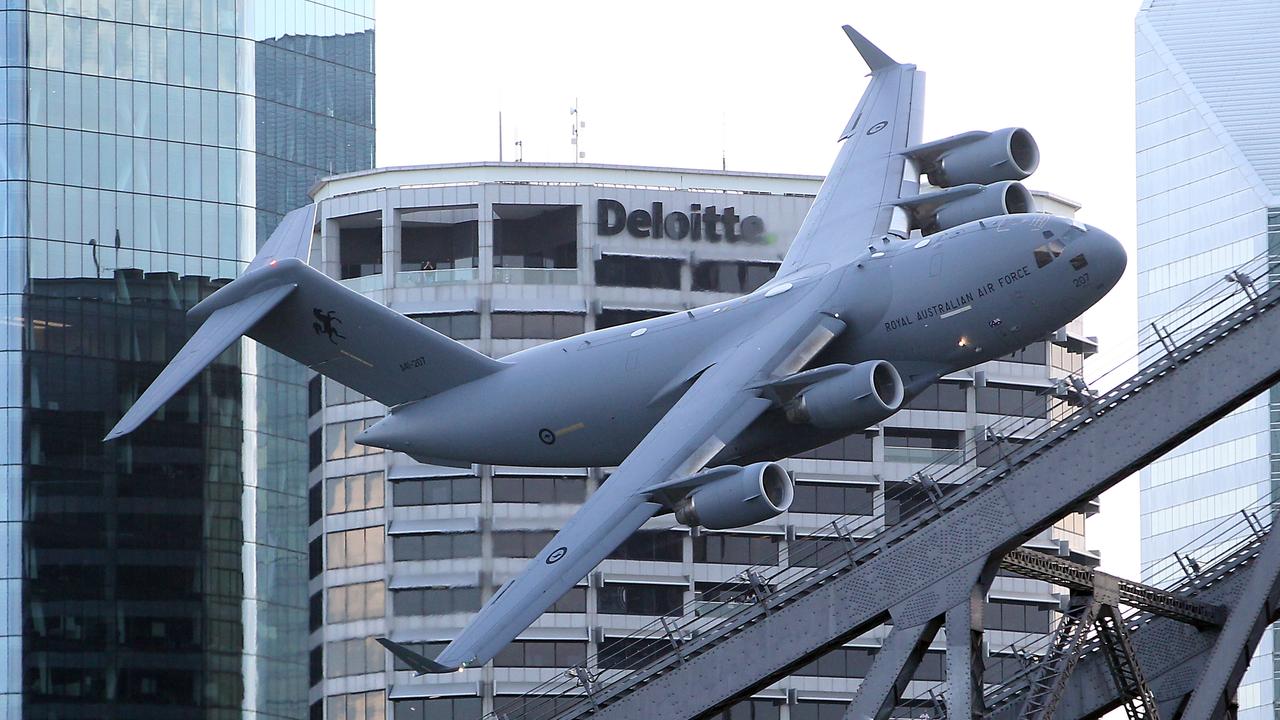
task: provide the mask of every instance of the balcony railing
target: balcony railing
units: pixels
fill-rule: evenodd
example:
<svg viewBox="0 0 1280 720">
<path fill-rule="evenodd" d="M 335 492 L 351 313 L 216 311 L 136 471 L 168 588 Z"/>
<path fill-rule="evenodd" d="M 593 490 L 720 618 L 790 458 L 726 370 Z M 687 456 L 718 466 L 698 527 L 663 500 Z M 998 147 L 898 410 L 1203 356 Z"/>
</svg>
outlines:
<svg viewBox="0 0 1280 720">
<path fill-rule="evenodd" d="M 357 292 L 366 292 L 383 289 L 385 287 L 384 276 L 381 274 L 373 274 L 357 277 L 344 279 L 340 281 L 346 287 Z"/>
<path fill-rule="evenodd" d="M 494 284 L 563 285 L 571 285 L 578 283 L 578 268 L 506 268 L 494 268 Z"/>
<path fill-rule="evenodd" d="M 963 451 L 956 449 L 946 449 L 885 446 L 884 451 L 884 461 L 917 465 L 941 464 L 946 465 L 961 465 L 964 461 Z"/>
<path fill-rule="evenodd" d="M 409 271 L 403 271 L 396 274 L 396 287 L 420 287 L 475 282 L 479 280 L 479 268 L 454 268 L 448 269 Z"/>
</svg>

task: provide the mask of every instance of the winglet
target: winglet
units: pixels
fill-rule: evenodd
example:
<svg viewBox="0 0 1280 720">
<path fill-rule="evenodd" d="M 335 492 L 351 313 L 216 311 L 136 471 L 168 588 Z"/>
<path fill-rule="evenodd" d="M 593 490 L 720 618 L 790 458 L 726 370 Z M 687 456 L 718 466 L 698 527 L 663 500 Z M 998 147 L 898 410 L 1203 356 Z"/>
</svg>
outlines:
<svg viewBox="0 0 1280 720">
<path fill-rule="evenodd" d="M 871 70 L 873 72 L 898 65 L 898 63 L 849 25 L 843 25 L 842 28 Z"/>
<path fill-rule="evenodd" d="M 420 654 L 398 643 L 393 642 L 386 638 L 376 638 L 376 640 L 394 655 L 410 666 L 418 675 L 446 673 L 457 671 L 461 668 L 445 666 L 427 658 Z"/>
</svg>

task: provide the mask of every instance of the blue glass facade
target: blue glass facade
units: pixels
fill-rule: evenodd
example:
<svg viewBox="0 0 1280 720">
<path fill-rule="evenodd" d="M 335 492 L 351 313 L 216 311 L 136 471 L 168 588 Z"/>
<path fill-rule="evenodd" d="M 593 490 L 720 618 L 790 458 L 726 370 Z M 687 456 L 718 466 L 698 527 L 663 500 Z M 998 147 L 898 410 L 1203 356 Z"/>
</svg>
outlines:
<svg viewBox="0 0 1280 720">
<path fill-rule="evenodd" d="M 5 317 L 0 345 L 0 707 L 3 717 L 136 716 L 142 706 L 167 705 L 169 716 L 298 718 L 308 716 L 307 637 L 306 386 L 302 370 L 247 342 L 198 382 L 166 411 L 189 431 L 149 432 L 103 447 L 96 441 L 149 380 L 186 332 L 179 311 L 225 278 L 234 277 L 284 212 L 306 202 L 306 189 L 322 175 L 370 167 L 373 161 L 373 9 L 371 0 L 5 0 L 0 3 L 0 295 Z M 77 587 L 84 597 L 67 598 L 64 587 Z M 58 528 L 86 528 L 83 533 L 49 533 Z"/>
<path fill-rule="evenodd" d="M 1280 163 L 1273 146 L 1280 140 L 1280 120 L 1272 110 L 1280 100 L 1280 52 L 1271 41 L 1280 30 L 1280 7 L 1264 0 L 1238 0 L 1227 3 L 1204 0 L 1146 0 L 1136 20 L 1136 108 L 1139 330 L 1165 313 L 1188 303 L 1199 291 L 1222 282 L 1225 274 L 1277 244 Z M 1141 548 L 1144 567 L 1178 550 L 1223 518 L 1257 501 L 1273 498 L 1275 453 L 1272 432 L 1277 399 L 1270 393 L 1256 398 L 1141 472 Z M 1267 633 L 1246 676 L 1239 690 L 1240 718 L 1275 717 L 1274 636 Z"/>
</svg>

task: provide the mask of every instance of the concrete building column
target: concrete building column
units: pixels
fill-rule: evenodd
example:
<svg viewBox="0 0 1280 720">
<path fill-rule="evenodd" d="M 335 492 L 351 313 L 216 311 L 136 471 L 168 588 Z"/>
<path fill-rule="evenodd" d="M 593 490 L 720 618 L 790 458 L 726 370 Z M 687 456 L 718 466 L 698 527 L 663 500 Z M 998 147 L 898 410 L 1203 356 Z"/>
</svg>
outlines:
<svg viewBox="0 0 1280 720">
<path fill-rule="evenodd" d="M 381 194 L 381 237 L 383 268 L 384 287 L 389 289 L 395 287 L 396 274 L 400 269 L 402 253 L 401 220 L 401 214 L 391 201 L 391 193 L 385 192 Z"/>
</svg>

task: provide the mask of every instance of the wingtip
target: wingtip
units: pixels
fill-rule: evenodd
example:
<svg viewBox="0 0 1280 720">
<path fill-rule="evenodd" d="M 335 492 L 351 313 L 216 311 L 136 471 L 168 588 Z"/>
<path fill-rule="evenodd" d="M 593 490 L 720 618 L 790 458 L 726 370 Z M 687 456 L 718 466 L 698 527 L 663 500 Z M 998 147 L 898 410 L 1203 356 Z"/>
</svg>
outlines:
<svg viewBox="0 0 1280 720">
<path fill-rule="evenodd" d="M 846 24 L 842 28 L 872 72 L 899 65 L 898 63 L 851 26 Z"/>
<path fill-rule="evenodd" d="M 427 674 L 438 674 L 455 672 L 461 668 L 443 665 L 427 658 L 416 652 L 400 644 L 380 636 L 376 641 L 393 654 L 407 663 L 418 675 Z"/>
</svg>

